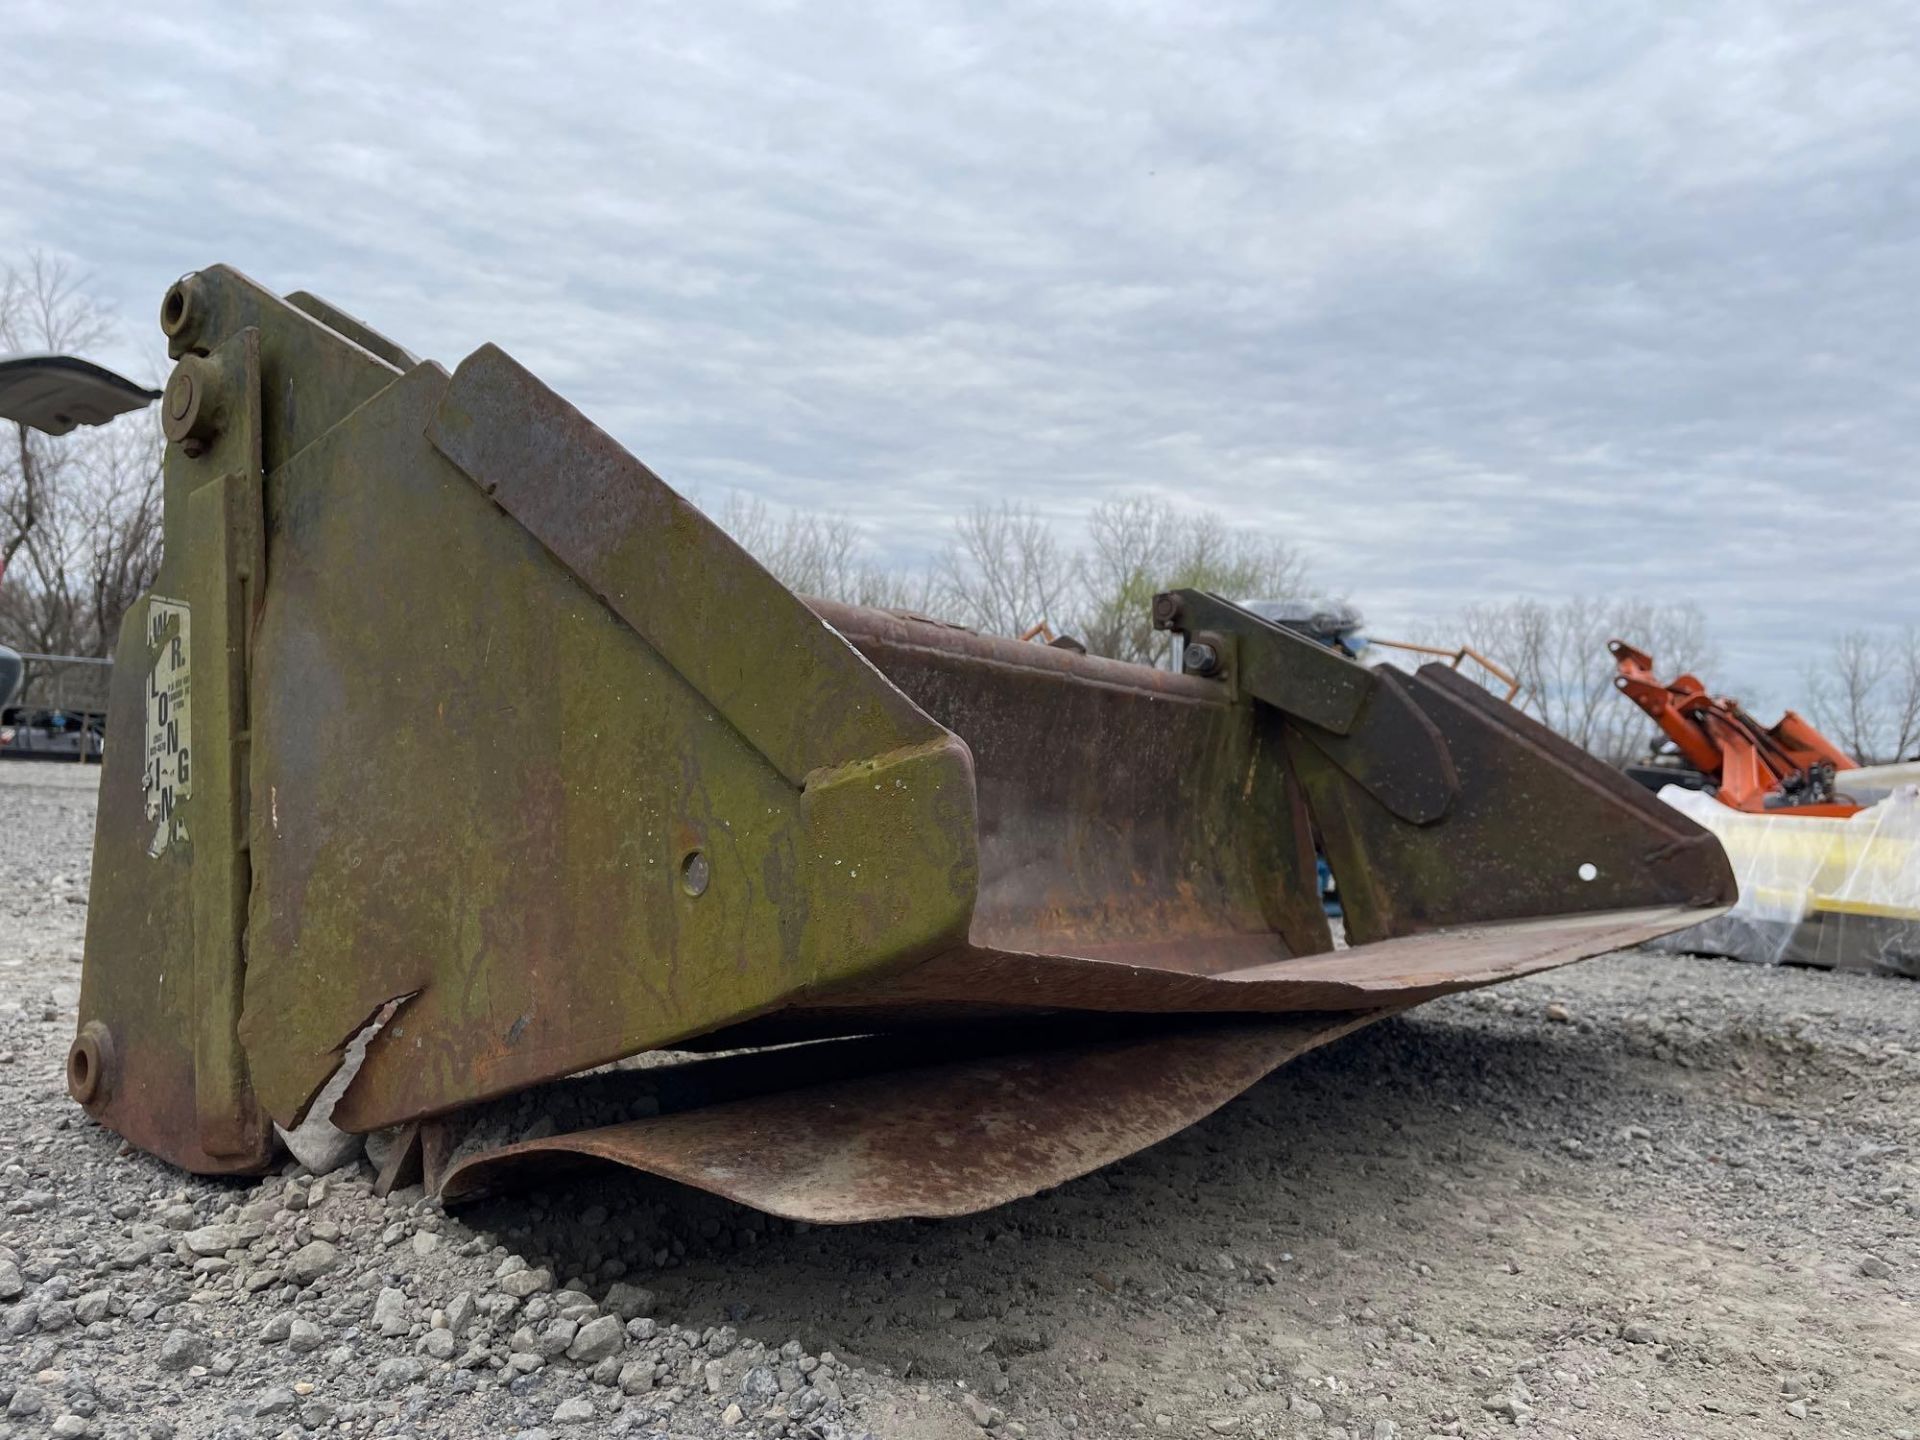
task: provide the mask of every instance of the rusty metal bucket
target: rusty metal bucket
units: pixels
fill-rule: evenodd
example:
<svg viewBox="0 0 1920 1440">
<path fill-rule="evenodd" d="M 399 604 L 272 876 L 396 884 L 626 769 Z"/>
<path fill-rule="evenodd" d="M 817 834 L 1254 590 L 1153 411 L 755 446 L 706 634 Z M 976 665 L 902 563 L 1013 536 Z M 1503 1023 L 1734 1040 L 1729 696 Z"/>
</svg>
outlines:
<svg viewBox="0 0 1920 1440">
<path fill-rule="evenodd" d="M 132 1142 L 196 1172 L 258 1171 L 362 1037 L 366 1054 L 332 1114 L 349 1131 L 411 1126 L 430 1183 L 452 1197 L 564 1154 L 613 1159 L 805 1219 L 963 1213 L 1059 1182 L 1177 1130 L 1297 1053 L 1409 1004 L 1641 941 L 1697 921 L 1733 896 L 1724 856 L 1706 833 L 1447 668 L 1370 671 L 1209 594 L 1161 595 L 1153 618 L 1185 647 L 1180 674 L 792 595 L 693 507 L 500 350 L 483 347 L 448 375 L 310 295 L 281 298 L 219 266 L 173 286 L 161 315 L 178 366 L 166 390 L 166 564 L 119 639 L 71 1092 Z M 588 1082 L 541 1096 L 596 1123 L 527 1141 L 491 1102 L 650 1051 L 789 1047 Z M 1350 948 L 1336 949 L 1318 899 L 1316 852 L 1338 876 Z"/>
</svg>

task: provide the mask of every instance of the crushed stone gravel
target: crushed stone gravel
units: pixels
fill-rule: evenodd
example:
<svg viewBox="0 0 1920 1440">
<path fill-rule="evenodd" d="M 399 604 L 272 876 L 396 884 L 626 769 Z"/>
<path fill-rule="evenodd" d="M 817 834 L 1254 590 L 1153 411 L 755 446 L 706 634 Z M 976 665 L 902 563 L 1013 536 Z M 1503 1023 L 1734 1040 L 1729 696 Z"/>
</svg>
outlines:
<svg viewBox="0 0 1920 1440">
<path fill-rule="evenodd" d="M 1920 984 L 1631 953 L 1428 1006 L 1290 1065 L 1201 1125 L 1103 1172 L 978 1218 L 823 1229 L 788 1223 L 643 1177 L 585 1172 L 447 1214 L 413 1190 L 378 1200 L 364 1161 L 318 1176 L 295 1164 L 258 1181 L 201 1180 L 169 1169 L 92 1124 L 65 1094 L 61 1068 L 76 1012 L 96 769 L 0 763 L 0 1436 L 144 1437 L 670 1435 L 686 1440 L 1218 1435 L 1388 1440 L 1457 1436 L 1915 1436 L 1920 1428 Z"/>
</svg>

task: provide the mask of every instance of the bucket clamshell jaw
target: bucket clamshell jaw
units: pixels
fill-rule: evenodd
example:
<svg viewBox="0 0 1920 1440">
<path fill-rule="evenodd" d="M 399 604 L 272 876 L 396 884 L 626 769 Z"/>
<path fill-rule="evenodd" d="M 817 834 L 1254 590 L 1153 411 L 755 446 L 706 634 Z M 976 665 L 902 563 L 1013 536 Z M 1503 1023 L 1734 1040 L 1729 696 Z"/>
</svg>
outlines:
<svg viewBox="0 0 1920 1440">
<path fill-rule="evenodd" d="M 430 1185 L 449 1197 L 584 1157 L 616 1160 L 803 1219 L 966 1213 L 1054 1184 L 1172 1134 L 1298 1053 L 1418 1001 L 1653 938 L 1732 900 L 1727 864 L 1707 832 L 1448 669 L 1369 670 L 1210 594 L 1176 591 L 1155 600 L 1154 623 L 1182 637 L 1187 671 L 1162 671 L 792 594 L 695 508 L 501 350 L 483 346 L 449 375 L 310 294 L 280 296 L 217 266 L 169 289 L 160 315 L 176 365 L 165 392 L 165 558 L 153 587 L 127 614 L 116 652 L 71 1091 L 94 1119 L 196 1173 L 258 1173 L 356 1052 L 330 1121 L 349 1132 L 400 1126 Z M 568 1080 L 642 1052 L 793 1042 L 808 1046 Z M 512 1123 L 531 1089 L 583 1127 L 530 1139 Z M 1318 898 L 1317 852 L 1337 875 L 1351 948 L 1336 949 Z"/>
</svg>

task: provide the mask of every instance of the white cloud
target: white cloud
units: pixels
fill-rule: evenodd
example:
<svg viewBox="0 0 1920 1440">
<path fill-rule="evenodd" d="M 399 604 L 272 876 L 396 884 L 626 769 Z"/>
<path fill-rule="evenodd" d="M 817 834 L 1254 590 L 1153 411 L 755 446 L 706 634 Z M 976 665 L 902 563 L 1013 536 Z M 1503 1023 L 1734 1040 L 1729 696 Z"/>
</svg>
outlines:
<svg viewBox="0 0 1920 1440">
<path fill-rule="evenodd" d="M 11 80 L 0 102 L 0 252 L 42 246 L 79 259 L 129 319 L 122 364 L 154 361 L 153 305 L 175 273 L 222 259 L 281 289 L 313 288 L 418 351 L 451 361 L 488 338 L 506 345 L 676 483 L 847 511 L 897 553 L 924 548 L 942 515 L 974 498 L 1015 495 L 1069 518 L 1118 487 L 1187 498 L 1301 538 L 1327 578 L 1392 627 L 1488 594 L 1626 591 L 1703 603 L 1735 675 L 1790 696 L 1796 669 L 1834 628 L 1920 616 L 1905 565 L 1920 525 L 1906 470 L 1919 440 L 1911 343 L 1920 245 L 1920 15 L 1894 0 L 1548 9 L 1506 0 L 1386 7 L 1124 4 L 522 8 L 503 20 L 461 6 L 234 11 L 185 1 L 170 7 L 51 6 L 7 20 Z"/>
</svg>

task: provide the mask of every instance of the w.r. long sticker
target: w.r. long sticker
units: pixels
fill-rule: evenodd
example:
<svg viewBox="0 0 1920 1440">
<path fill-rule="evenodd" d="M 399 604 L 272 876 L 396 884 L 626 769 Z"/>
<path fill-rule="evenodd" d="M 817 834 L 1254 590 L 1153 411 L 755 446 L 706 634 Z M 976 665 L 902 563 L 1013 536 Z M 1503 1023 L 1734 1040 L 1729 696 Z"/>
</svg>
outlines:
<svg viewBox="0 0 1920 1440">
<path fill-rule="evenodd" d="M 190 610 L 187 602 L 152 598 L 147 613 L 147 642 L 153 656 L 145 695 L 144 778 L 146 816 L 156 825 L 149 854 L 158 857 L 172 842 L 187 838 L 179 806 L 191 795 L 190 712 Z"/>
</svg>

